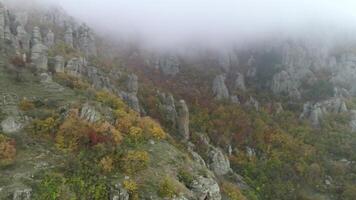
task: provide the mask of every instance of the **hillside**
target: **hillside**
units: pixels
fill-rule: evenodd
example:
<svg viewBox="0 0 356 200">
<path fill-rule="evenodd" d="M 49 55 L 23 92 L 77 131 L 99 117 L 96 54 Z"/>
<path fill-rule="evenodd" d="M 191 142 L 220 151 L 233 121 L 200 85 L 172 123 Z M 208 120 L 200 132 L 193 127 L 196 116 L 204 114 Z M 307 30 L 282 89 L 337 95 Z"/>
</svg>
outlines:
<svg viewBox="0 0 356 200">
<path fill-rule="evenodd" d="M 0 3 L 0 123 L 0 199 L 27 200 L 73 199 L 94 200 L 127 200 L 146 199 L 203 200 L 288 199 L 353 200 L 356 196 L 356 167 L 355 163 L 356 139 L 356 101 L 355 97 L 356 69 L 356 47 L 352 41 L 333 45 L 324 43 L 324 39 L 295 38 L 281 39 L 233 49 L 213 50 L 159 52 L 121 44 L 99 36 L 93 29 L 70 16 L 62 8 L 28 6 L 16 8 Z"/>
</svg>

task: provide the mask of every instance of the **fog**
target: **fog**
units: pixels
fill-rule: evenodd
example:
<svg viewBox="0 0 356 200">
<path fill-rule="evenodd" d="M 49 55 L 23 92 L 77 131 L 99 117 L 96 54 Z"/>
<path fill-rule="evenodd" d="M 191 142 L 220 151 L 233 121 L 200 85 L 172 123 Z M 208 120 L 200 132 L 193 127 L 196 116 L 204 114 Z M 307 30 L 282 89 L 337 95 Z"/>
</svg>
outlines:
<svg viewBox="0 0 356 200">
<path fill-rule="evenodd" d="M 350 0 L 226 0 L 36 0 L 40 3 L 59 4 L 71 15 L 87 23 L 101 33 L 116 37 L 125 37 L 138 38 L 152 45 L 173 47 L 180 44 L 189 43 L 193 41 L 208 45 L 224 45 L 244 41 L 296 35 L 312 35 L 318 37 L 322 34 L 347 33 L 353 32 L 356 28 L 356 0 Z"/>
</svg>

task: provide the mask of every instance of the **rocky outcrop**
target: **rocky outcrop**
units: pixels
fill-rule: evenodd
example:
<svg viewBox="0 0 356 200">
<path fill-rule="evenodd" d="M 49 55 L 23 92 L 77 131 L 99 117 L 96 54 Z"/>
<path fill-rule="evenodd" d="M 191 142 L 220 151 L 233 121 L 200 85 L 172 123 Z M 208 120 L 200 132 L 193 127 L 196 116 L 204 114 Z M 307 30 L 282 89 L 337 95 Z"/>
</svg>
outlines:
<svg viewBox="0 0 356 200">
<path fill-rule="evenodd" d="M 256 75 L 257 74 L 256 61 L 254 57 L 254 56 L 251 55 L 247 62 L 248 70 L 247 69 L 246 77 L 250 78 L 254 78 Z"/>
<path fill-rule="evenodd" d="M 42 44 L 42 38 L 41 34 L 40 29 L 39 27 L 34 27 L 32 32 L 31 41 L 31 48 L 36 45 L 38 44 Z"/>
<path fill-rule="evenodd" d="M 132 74 L 129 74 L 127 80 L 126 85 L 127 91 L 120 91 L 120 95 L 123 99 L 129 106 L 129 107 L 138 112 L 140 112 L 140 108 L 139 101 L 137 96 L 138 88 L 138 79 L 136 75 Z"/>
<path fill-rule="evenodd" d="M 19 131 L 23 128 L 23 124 L 19 118 L 19 117 L 10 116 L 6 118 L 1 122 L 1 127 L 3 132 L 6 133 L 10 133 L 8 134 L 14 133 Z"/>
<path fill-rule="evenodd" d="M 127 91 L 130 93 L 135 93 L 135 94 L 137 93 L 139 88 L 138 83 L 138 77 L 136 75 L 132 74 L 130 74 L 129 76 L 128 74 L 127 84 L 126 82 L 127 87 Z"/>
<path fill-rule="evenodd" d="M 90 28 L 85 25 L 81 25 L 83 26 L 80 26 L 77 32 L 78 32 L 78 43 L 77 45 L 80 51 L 86 56 L 95 56 L 97 55 L 97 51 L 95 42 L 95 38 L 94 34 Z M 69 35 L 69 32 L 68 33 Z"/>
<path fill-rule="evenodd" d="M 177 130 L 177 131 L 179 138 L 184 139 L 182 140 L 188 141 L 190 137 L 189 124 L 189 110 L 187 105 L 185 101 L 184 100 L 180 100 L 180 101 L 176 103 L 173 96 L 171 94 L 167 94 L 159 92 L 158 91 L 158 96 L 160 101 L 159 108 L 158 108 L 163 117 L 163 118 L 170 127 Z"/>
<path fill-rule="evenodd" d="M 5 24 L 6 26 L 5 22 L 5 18 L 6 10 L 3 4 L 0 1 L 0 40 L 4 40 L 5 38 Z"/>
<path fill-rule="evenodd" d="M 73 47 L 73 31 L 72 27 L 68 25 L 66 28 L 66 30 L 64 35 L 64 39 L 65 45 L 66 43 L 69 47 Z"/>
<path fill-rule="evenodd" d="M 16 40 L 17 40 L 16 44 L 17 44 L 16 48 L 23 50 L 24 50 L 28 51 L 30 48 L 30 36 L 26 31 L 23 25 L 18 25 L 17 28 L 17 33 Z"/>
<path fill-rule="evenodd" d="M 55 42 L 55 36 L 53 32 L 51 31 L 53 30 L 49 30 L 46 36 L 45 40 L 45 44 L 48 48 L 52 48 L 54 46 Z"/>
<path fill-rule="evenodd" d="M 217 175 L 224 175 L 230 172 L 231 171 L 229 159 L 227 157 L 221 150 L 215 147 L 211 146 L 208 154 L 208 163 L 207 163 L 210 169 Z"/>
<path fill-rule="evenodd" d="M 212 88 L 214 96 L 217 100 L 229 99 L 229 92 L 227 87 L 225 83 L 225 79 L 226 79 L 225 75 L 219 75 L 214 79 Z"/>
<path fill-rule="evenodd" d="M 292 79 L 288 72 L 283 70 L 284 71 L 282 71 L 278 73 L 273 76 L 272 85 L 271 87 L 274 94 L 286 94 L 291 97 L 294 98 L 300 99 L 301 97 L 301 95 L 298 89 L 299 85 L 299 82 Z"/>
<path fill-rule="evenodd" d="M 15 191 L 13 195 L 13 198 L 11 199 L 16 200 L 31 200 L 32 189 L 27 188 L 25 189 L 20 189 Z"/>
<path fill-rule="evenodd" d="M 212 178 L 204 177 L 200 176 L 195 180 L 193 182 L 191 188 L 198 200 L 221 200 L 220 188 L 219 187 L 218 183 Z"/>
<path fill-rule="evenodd" d="M 245 106 L 254 108 L 256 111 L 259 111 L 259 103 L 256 99 L 251 96 L 250 96 L 249 100 L 245 102 Z"/>
<path fill-rule="evenodd" d="M 100 120 L 101 118 L 101 117 L 100 113 L 96 111 L 95 107 L 91 106 L 89 103 L 85 103 L 82 107 L 80 111 L 80 118 L 85 120 L 91 123 L 94 123 Z"/>
<path fill-rule="evenodd" d="M 159 92 L 158 91 L 158 95 L 160 102 L 158 109 L 163 116 L 163 119 L 173 128 L 175 128 L 177 124 L 176 120 L 177 118 L 177 113 L 175 105 L 175 101 L 172 95 Z"/>
<path fill-rule="evenodd" d="M 54 61 L 54 68 L 55 72 L 59 73 L 63 73 L 64 71 L 65 60 L 64 60 L 63 56 L 55 56 Z"/>
<path fill-rule="evenodd" d="M 175 76 L 180 70 L 180 64 L 178 58 L 178 57 L 171 55 L 166 55 L 168 56 L 163 56 L 156 61 L 156 63 L 154 63 L 155 67 L 161 71 L 164 75 Z"/>
<path fill-rule="evenodd" d="M 236 74 L 235 85 L 235 89 L 239 90 L 244 91 L 246 90 L 245 81 L 244 75 L 240 73 L 238 73 Z"/>
<path fill-rule="evenodd" d="M 110 196 L 110 200 L 129 200 L 130 197 L 128 191 L 122 187 L 123 186 L 119 183 L 117 184 L 115 184 L 113 188 L 111 190 Z"/>
<path fill-rule="evenodd" d="M 65 72 L 75 77 L 80 77 L 84 74 L 85 70 L 84 68 L 87 66 L 87 63 L 85 59 L 80 57 L 81 58 L 73 58 L 68 61 L 65 68 Z"/>
<path fill-rule="evenodd" d="M 340 113 L 347 112 L 348 110 L 345 101 L 341 98 L 336 97 L 331 99 L 320 102 L 315 103 L 313 104 L 310 102 L 305 103 L 303 107 L 303 112 L 300 116 L 300 118 L 304 119 L 308 119 L 314 127 L 319 127 L 321 122 L 325 115 L 325 114 L 332 113 Z"/>
<path fill-rule="evenodd" d="M 40 43 L 34 45 L 31 50 L 31 60 L 33 65 L 38 69 L 46 71 L 48 70 L 48 48 L 44 45 Z"/>
<path fill-rule="evenodd" d="M 188 107 L 185 102 L 184 100 L 180 100 L 177 106 L 177 118 L 178 132 L 181 137 L 185 140 L 188 141 L 190 136 L 189 129 L 189 112 Z"/>
</svg>

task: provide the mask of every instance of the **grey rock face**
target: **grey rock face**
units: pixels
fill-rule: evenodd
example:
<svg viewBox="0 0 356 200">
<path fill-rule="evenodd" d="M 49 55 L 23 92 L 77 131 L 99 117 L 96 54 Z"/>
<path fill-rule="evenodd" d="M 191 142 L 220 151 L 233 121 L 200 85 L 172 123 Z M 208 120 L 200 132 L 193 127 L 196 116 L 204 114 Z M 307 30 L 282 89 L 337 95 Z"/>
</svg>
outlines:
<svg viewBox="0 0 356 200">
<path fill-rule="evenodd" d="M 240 73 L 237 73 L 235 83 L 235 89 L 242 90 L 240 91 L 244 91 L 246 90 L 245 81 L 244 75 Z"/>
<path fill-rule="evenodd" d="M 66 29 L 64 36 L 64 41 L 68 46 L 73 47 L 73 31 L 71 26 L 67 26 Z"/>
<path fill-rule="evenodd" d="M 39 27 L 34 27 L 32 32 L 31 43 L 31 47 L 32 49 L 35 45 L 39 44 L 42 44 L 42 38 L 41 34 L 40 29 Z"/>
<path fill-rule="evenodd" d="M 95 67 L 90 66 L 86 67 L 86 75 L 89 81 L 95 89 L 106 90 L 110 91 L 115 92 L 115 88 L 114 88 L 113 84 L 111 84 L 110 78 L 96 67 Z"/>
<path fill-rule="evenodd" d="M 10 133 L 8 134 L 14 133 L 19 131 L 23 128 L 23 124 L 22 123 L 19 119 L 18 117 L 10 116 L 9 116 L 1 122 L 1 127 L 3 132 L 6 133 Z"/>
<path fill-rule="evenodd" d="M 98 121 L 102 118 L 101 117 L 100 113 L 96 111 L 96 109 L 92 106 L 88 104 L 90 103 L 85 103 L 82 107 L 80 111 L 80 118 L 81 118 L 89 122 L 93 123 Z"/>
<path fill-rule="evenodd" d="M 135 93 L 120 92 L 119 95 L 128 105 L 130 108 L 138 112 L 140 112 L 139 100 L 138 99 Z"/>
<path fill-rule="evenodd" d="M 127 85 L 128 92 L 133 93 L 137 94 L 135 93 L 137 93 L 139 88 L 138 83 L 138 79 L 136 75 L 132 74 L 131 74 L 128 76 Z"/>
<path fill-rule="evenodd" d="M 16 190 L 13 195 L 13 200 L 31 200 L 32 189 L 24 189 L 20 190 L 21 189 L 17 190 Z"/>
<path fill-rule="evenodd" d="M 21 25 L 17 26 L 17 36 L 16 36 L 18 48 L 20 49 L 29 50 L 30 48 L 30 36 L 26 31 L 23 26 L 24 25 Z"/>
<path fill-rule="evenodd" d="M 110 200 L 129 200 L 129 196 L 130 198 L 128 191 L 122 187 L 120 183 L 117 184 L 111 189 Z"/>
<path fill-rule="evenodd" d="M 54 59 L 54 66 L 55 72 L 59 73 L 63 73 L 64 71 L 64 64 L 65 66 L 64 58 L 61 56 L 56 56 Z"/>
<path fill-rule="evenodd" d="M 87 56 L 95 56 L 97 55 L 97 51 L 95 43 L 95 38 L 93 33 L 90 28 L 85 25 L 81 25 L 83 26 L 79 27 L 78 34 L 79 35 L 78 42 L 78 46 L 81 52 L 82 52 Z"/>
<path fill-rule="evenodd" d="M 160 58 L 156 64 L 158 69 L 165 75 L 169 75 L 173 76 L 179 73 L 180 68 L 180 64 L 178 59 L 176 56 L 172 56 L 171 55 L 167 56 L 164 56 Z"/>
<path fill-rule="evenodd" d="M 225 75 L 219 75 L 214 79 L 213 83 L 213 87 L 212 88 L 215 98 L 218 100 L 228 99 L 229 97 L 229 92 L 227 86 L 226 88 L 225 79 L 226 79 Z"/>
<path fill-rule="evenodd" d="M 188 141 L 190 136 L 189 129 L 189 112 L 188 107 L 185 102 L 184 100 L 180 100 L 177 106 L 177 110 L 178 116 L 177 120 L 178 130 L 179 134 L 187 141 Z"/>
<path fill-rule="evenodd" d="M 259 111 L 259 103 L 256 99 L 251 96 L 250 96 L 249 100 L 245 102 L 245 106 L 252 107 L 257 111 Z"/>
<path fill-rule="evenodd" d="M 32 63 L 36 66 L 37 69 L 40 69 L 46 71 L 48 70 L 48 48 L 44 45 L 40 43 L 39 43 L 32 46 L 31 53 L 31 59 Z"/>
<path fill-rule="evenodd" d="M 160 100 L 159 109 L 165 120 L 167 122 L 174 128 L 177 124 L 176 120 L 178 115 L 176 110 L 175 103 L 173 96 L 171 94 L 167 95 L 164 93 L 160 93 L 159 91 L 158 96 Z"/>
<path fill-rule="evenodd" d="M 229 160 L 228 159 L 221 150 L 212 146 L 211 146 L 208 154 L 209 160 L 208 165 L 209 167 L 215 174 L 220 175 L 224 175 L 231 171 L 230 164 Z"/>
<path fill-rule="evenodd" d="M 68 61 L 66 66 L 65 68 L 65 72 L 73 76 L 77 77 L 81 77 L 82 75 L 85 71 L 85 69 L 84 69 L 87 65 L 86 60 L 83 58 L 73 58 Z"/>
<path fill-rule="evenodd" d="M 286 93 L 287 94 L 291 97 L 297 98 L 298 99 L 301 97 L 299 91 L 298 92 L 299 83 L 292 79 L 288 72 L 283 70 L 283 71 L 280 72 L 274 75 L 272 82 L 272 91 L 276 94 Z"/>
<path fill-rule="evenodd" d="M 240 104 L 240 100 L 239 100 L 238 96 L 234 95 L 230 97 L 230 101 L 235 104 Z"/>
<path fill-rule="evenodd" d="M 5 38 L 5 24 L 6 26 L 5 21 L 5 13 L 6 11 L 4 7 L 1 3 L 0 1 L 0 40 L 4 40 Z"/>
<path fill-rule="evenodd" d="M 324 118 L 325 114 L 330 113 L 340 113 L 347 112 L 348 110 L 345 101 L 341 98 L 335 97 L 337 98 L 334 98 L 313 104 L 309 102 L 305 103 L 303 107 L 303 112 L 300 116 L 300 118 L 305 119 L 309 119 L 311 123 L 314 127 L 319 127 L 322 119 Z"/>
<path fill-rule="evenodd" d="M 55 42 L 55 36 L 53 32 L 51 31 L 53 30 L 49 30 L 46 36 L 45 41 L 46 46 L 50 48 L 54 46 Z"/>
<path fill-rule="evenodd" d="M 218 184 L 215 180 L 211 178 L 207 178 L 200 176 L 195 180 L 194 179 L 192 186 L 192 190 L 198 200 L 221 200 L 221 198 L 220 189 Z"/>
</svg>

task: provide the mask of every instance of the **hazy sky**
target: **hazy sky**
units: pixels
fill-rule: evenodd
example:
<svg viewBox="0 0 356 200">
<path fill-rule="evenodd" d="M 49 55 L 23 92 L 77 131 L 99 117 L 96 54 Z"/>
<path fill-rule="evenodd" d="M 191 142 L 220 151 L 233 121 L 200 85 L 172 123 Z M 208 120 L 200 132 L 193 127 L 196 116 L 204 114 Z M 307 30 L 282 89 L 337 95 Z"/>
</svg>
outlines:
<svg viewBox="0 0 356 200">
<path fill-rule="evenodd" d="M 107 33 L 118 34 L 123 33 L 131 35 L 136 34 L 154 43 L 173 44 L 191 39 L 214 42 L 225 42 L 234 39 L 248 37 L 263 37 L 269 35 L 277 35 L 281 33 L 290 33 L 301 32 L 322 27 L 328 32 L 337 30 L 352 29 L 356 26 L 356 0 L 37 0 L 41 2 L 55 2 L 65 8 L 70 14 Z"/>
</svg>

